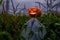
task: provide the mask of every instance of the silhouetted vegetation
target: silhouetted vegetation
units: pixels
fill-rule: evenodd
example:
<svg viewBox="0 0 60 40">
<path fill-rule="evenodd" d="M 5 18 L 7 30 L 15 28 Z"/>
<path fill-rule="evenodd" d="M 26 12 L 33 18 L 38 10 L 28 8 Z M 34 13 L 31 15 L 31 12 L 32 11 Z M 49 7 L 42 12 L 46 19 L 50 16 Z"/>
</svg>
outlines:
<svg viewBox="0 0 60 40">
<path fill-rule="evenodd" d="M 25 16 L 24 14 L 24 16 L 20 16 L 12 15 L 8 16 L 0 15 L 0 32 L 4 32 L 3 33 L 6 32 L 10 34 L 10 37 L 14 39 L 14 40 L 18 40 L 21 39 L 22 33 L 24 29 L 26 33 L 27 26 L 22 26 L 31 18 L 29 16 Z M 37 18 L 42 24 L 44 24 L 47 30 L 47 32 L 44 38 L 42 39 L 45 40 L 59 40 L 60 39 L 59 35 L 60 37 L 60 30 L 59 32 L 60 28 L 60 18 L 56 16 L 54 16 L 50 14 L 46 15 L 45 14 L 41 17 Z M 26 35 L 29 35 L 28 39 L 29 39 L 33 36 L 34 32 L 32 31 L 31 31 Z M 38 34 L 40 29 L 41 30 L 40 26 L 38 29 Z M 25 40 L 26 38 L 23 36 L 22 38 Z M 6 36 L 8 34 L 3 34 Z M 1 35 L 4 36 L 2 34 Z M 1 37 L 2 36 L 0 36 L 0 37 Z M 30 36 L 31 36 L 31 37 L 30 38 Z M 3 38 L 4 38 L 5 37 L 3 37 Z M 6 40 L 7 40 L 7 39 L 6 38 Z"/>
</svg>

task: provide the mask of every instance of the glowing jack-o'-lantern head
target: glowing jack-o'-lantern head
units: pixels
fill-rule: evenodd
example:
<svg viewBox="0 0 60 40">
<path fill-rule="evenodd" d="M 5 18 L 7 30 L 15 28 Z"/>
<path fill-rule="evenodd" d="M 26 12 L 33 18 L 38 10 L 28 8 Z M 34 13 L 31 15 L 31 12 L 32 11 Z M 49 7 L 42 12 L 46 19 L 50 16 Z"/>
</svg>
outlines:
<svg viewBox="0 0 60 40">
<path fill-rule="evenodd" d="M 40 17 L 42 13 L 41 14 L 41 9 L 37 8 L 30 8 L 29 11 L 29 15 L 32 17 Z"/>
</svg>

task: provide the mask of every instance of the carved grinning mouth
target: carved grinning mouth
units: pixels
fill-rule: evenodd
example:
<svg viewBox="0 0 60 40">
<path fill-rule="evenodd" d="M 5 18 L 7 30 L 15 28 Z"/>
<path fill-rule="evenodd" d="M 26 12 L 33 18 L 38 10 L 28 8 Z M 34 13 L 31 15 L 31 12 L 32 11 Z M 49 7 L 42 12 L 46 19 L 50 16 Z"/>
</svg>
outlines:
<svg viewBox="0 0 60 40">
<path fill-rule="evenodd" d="M 29 13 L 33 15 L 33 14 L 37 14 L 34 12 L 33 13 Z"/>
</svg>

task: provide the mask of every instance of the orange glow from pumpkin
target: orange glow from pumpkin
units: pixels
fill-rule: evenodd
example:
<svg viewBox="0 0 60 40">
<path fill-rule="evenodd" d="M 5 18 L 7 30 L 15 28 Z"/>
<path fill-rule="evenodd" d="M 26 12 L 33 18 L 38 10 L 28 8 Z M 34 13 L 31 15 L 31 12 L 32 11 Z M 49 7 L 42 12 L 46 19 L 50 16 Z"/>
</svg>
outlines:
<svg viewBox="0 0 60 40">
<path fill-rule="evenodd" d="M 32 17 L 40 17 L 41 15 L 42 14 L 40 9 L 38 8 L 30 8 L 29 11 L 29 15 Z"/>
</svg>

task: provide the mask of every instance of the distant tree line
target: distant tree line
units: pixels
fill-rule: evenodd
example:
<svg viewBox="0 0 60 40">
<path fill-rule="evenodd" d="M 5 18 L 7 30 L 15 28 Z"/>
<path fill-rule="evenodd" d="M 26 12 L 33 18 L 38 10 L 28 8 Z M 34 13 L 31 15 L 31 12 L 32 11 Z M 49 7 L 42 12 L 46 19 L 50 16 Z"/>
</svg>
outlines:
<svg viewBox="0 0 60 40">
<path fill-rule="evenodd" d="M 2 8 L 3 10 L 2 10 L 2 14 L 5 14 L 8 15 L 9 13 L 17 14 L 16 12 L 19 10 L 21 10 L 17 13 L 20 14 L 22 10 L 24 10 L 25 9 L 25 10 L 28 10 L 28 9 L 26 9 L 26 5 L 24 4 L 24 8 L 18 8 L 18 6 L 20 5 L 20 3 L 18 3 L 15 7 L 14 4 L 13 0 L 2 0 L 0 1 L 0 4 L 2 4 Z M 12 5 L 12 9 L 10 9 L 10 5 L 9 4 L 10 4 L 10 1 Z M 10 12 L 9 10 L 11 10 Z M 13 12 L 12 12 L 13 11 Z"/>
<path fill-rule="evenodd" d="M 41 9 L 41 5 L 42 6 L 47 9 L 47 13 L 52 13 L 54 8 L 55 10 L 56 8 L 56 12 L 58 12 L 58 7 L 60 6 L 60 2 L 57 2 L 57 0 L 45 0 L 46 6 L 42 3 L 40 2 L 34 2 L 40 5 L 39 6 Z"/>
<path fill-rule="evenodd" d="M 0 0 L 0 4 L 2 4 L 2 8 L 4 9 L 2 10 L 2 14 L 5 14 L 8 15 L 9 13 L 17 14 L 16 12 L 19 10 L 19 12 L 18 12 L 19 15 L 21 13 L 21 11 L 25 9 L 25 10 L 29 10 L 26 8 L 26 5 L 24 4 L 24 8 L 18 8 L 19 5 L 20 5 L 20 3 L 18 3 L 15 7 L 14 4 L 13 0 Z M 54 9 L 56 10 L 56 13 L 58 13 L 58 9 L 60 5 L 60 2 L 57 2 L 57 0 L 45 0 L 46 5 L 43 4 L 43 3 L 40 2 L 35 2 L 35 3 L 39 4 L 39 8 L 41 8 L 42 5 L 47 10 L 47 13 L 53 13 Z M 9 9 L 10 6 L 9 4 L 10 4 L 11 1 L 12 7 L 13 9 Z M 6 5 L 5 5 L 6 2 Z M 11 11 L 8 11 L 11 10 Z M 10 12 L 13 11 L 13 12 Z"/>
</svg>

